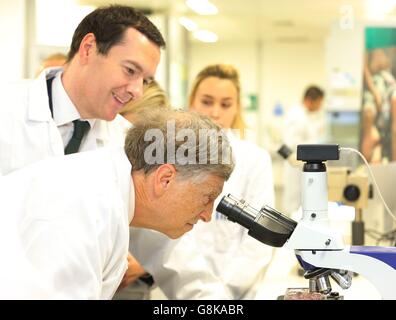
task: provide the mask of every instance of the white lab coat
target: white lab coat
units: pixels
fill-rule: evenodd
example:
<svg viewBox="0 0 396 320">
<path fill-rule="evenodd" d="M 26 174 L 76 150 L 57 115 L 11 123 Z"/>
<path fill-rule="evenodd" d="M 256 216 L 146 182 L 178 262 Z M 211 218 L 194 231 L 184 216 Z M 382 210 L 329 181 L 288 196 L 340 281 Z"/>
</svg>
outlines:
<svg viewBox="0 0 396 320">
<path fill-rule="evenodd" d="M 223 282 L 232 293 L 232 299 L 250 299 L 254 297 L 258 288 L 257 286 L 264 275 L 266 268 L 272 257 L 272 248 L 258 241 L 247 234 L 247 229 L 233 222 L 229 221 L 222 215 L 214 210 L 211 222 L 203 224 L 201 222 L 194 226 L 192 233 L 195 237 L 202 253 L 214 272 Z M 274 206 L 274 189 L 271 158 L 265 150 L 248 141 L 238 139 L 230 134 L 230 140 L 235 161 L 235 168 L 228 181 L 226 181 L 222 193 L 215 201 L 215 208 L 223 196 L 229 193 L 241 199 L 245 199 L 250 205 L 258 210 L 264 205 Z"/>
<path fill-rule="evenodd" d="M 41 271 L 32 265 L 26 257 L 18 232 L 17 222 L 13 215 L 2 215 L 0 226 L 0 250 L 2 257 L 0 268 L 0 281 L 1 285 L 0 290 L 0 300 L 31 299 L 55 299 L 60 298 L 57 291 L 53 287 L 50 281 L 45 279 Z"/>
<path fill-rule="evenodd" d="M 325 142 L 326 128 L 325 116 L 322 111 L 310 112 L 302 105 L 298 104 L 291 108 L 286 115 L 284 123 L 283 134 L 283 142 L 296 153 L 297 144 L 316 144 Z M 294 167 L 286 161 L 283 166 L 283 187 L 284 189 L 282 203 L 282 210 L 289 215 L 296 211 L 299 207 L 301 202 L 301 186 L 301 168 Z"/>
<path fill-rule="evenodd" d="M 155 286 L 159 286 L 168 299 L 184 300 L 195 299 L 200 299 L 207 300 L 218 299 L 227 300 L 232 298 L 231 294 L 227 289 L 215 275 L 200 252 L 195 239 L 190 232 L 183 235 L 180 239 L 174 240 L 170 240 L 164 235 L 153 230 L 132 228 L 130 246 L 133 250 L 133 254 L 140 257 L 140 261 L 148 272 L 153 275 L 155 282 Z M 139 280 L 115 295 L 119 299 L 136 299 L 149 298 L 151 289 Z M 148 247 L 152 250 L 149 255 L 144 247 Z M 160 272 L 158 272 L 158 266 L 159 262 L 162 266 Z"/>
<path fill-rule="evenodd" d="M 19 82 L 0 88 L 2 99 L 0 106 L 0 176 L 39 160 L 64 154 L 64 145 L 60 134 L 52 118 L 47 97 L 46 78 L 54 75 L 60 68 L 45 69 L 36 80 Z M 136 235 L 131 234 L 131 243 L 136 243 L 129 249 L 135 258 L 142 263 L 143 267 L 151 273 L 168 298 L 189 297 L 194 298 L 195 288 L 203 288 L 199 294 L 200 297 L 226 299 L 230 297 L 223 287 L 218 287 L 217 281 L 210 272 L 205 270 L 197 272 L 196 266 L 202 265 L 202 257 L 197 254 L 192 254 L 187 245 L 178 246 L 170 253 L 165 252 L 178 242 L 161 235 L 161 246 L 154 245 L 157 238 L 156 233 L 141 229 Z M 107 145 L 123 146 L 127 129 L 131 126 L 130 122 L 118 115 L 112 122 L 96 120 L 94 126 L 83 140 L 81 147 L 81 151 L 93 150 Z M 163 265 L 165 257 L 169 257 L 168 264 L 173 267 L 165 270 Z M 186 276 L 179 279 L 175 276 L 169 276 L 169 271 L 174 275 L 182 274 Z M 198 280 L 197 275 L 207 272 L 207 276 Z M 59 178 L 59 184 L 63 183 Z"/>
<path fill-rule="evenodd" d="M 49 107 L 46 82 L 46 78 L 55 74 L 60 68 L 48 69 L 42 72 L 36 80 L 22 81 L 0 88 L 0 92 L 2 99 L 0 105 L 0 176 L 39 160 L 53 156 L 64 155 L 64 145 L 58 129 L 53 121 Z M 97 120 L 82 142 L 81 151 L 93 150 L 106 145 L 123 145 L 126 130 L 130 127 L 130 123 L 121 116 L 117 116 L 112 122 Z"/>
<path fill-rule="evenodd" d="M 0 181 L 0 215 L 7 215 L 6 220 L 13 217 L 16 221 L 22 249 L 30 265 L 41 272 L 41 277 L 44 283 L 51 283 L 56 293 L 55 298 L 76 299 L 110 299 L 118 287 L 127 268 L 127 256 L 129 236 L 129 225 L 134 208 L 134 193 L 131 175 L 131 165 L 122 148 L 109 147 L 99 150 L 58 157 L 53 157 L 35 163 L 2 177 Z M 1 297 L 6 295 L 0 286 Z M 0 234 L 1 242 L 7 242 L 9 239 L 2 239 Z M 30 298 L 38 298 L 33 294 Z"/>
</svg>

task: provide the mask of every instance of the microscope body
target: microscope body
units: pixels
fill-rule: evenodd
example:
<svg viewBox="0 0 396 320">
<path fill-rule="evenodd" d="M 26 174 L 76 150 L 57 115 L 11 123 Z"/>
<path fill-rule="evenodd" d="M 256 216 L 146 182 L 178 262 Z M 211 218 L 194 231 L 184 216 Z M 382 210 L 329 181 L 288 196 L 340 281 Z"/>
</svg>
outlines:
<svg viewBox="0 0 396 320">
<path fill-rule="evenodd" d="M 319 268 L 324 269 L 322 273 L 317 276 L 315 280 L 319 281 L 322 276 L 326 277 L 331 276 L 343 289 L 347 289 L 351 284 L 351 271 L 361 275 L 371 282 L 377 289 L 383 299 L 392 300 L 396 300 L 396 293 L 394 287 L 396 280 L 396 248 L 378 247 L 352 246 L 346 246 L 341 250 L 295 250 L 297 258 L 306 272 L 313 272 Z M 318 289 L 326 294 L 331 292 L 331 287 L 328 286 Z M 336 279 L 337 275 L 341 281 Z"/>
<path fill-rule="evenodd" d="M 344 289 L 348 288 L 352 282 L 351 271 L 360 274 L 372 282 L 379 291 L 383 299 L 396 299 L 396 294 L 394 287 L 396 280 L 396 248 L 355 246 L 345 246 L 340 233 L 330 228 L 327 209 L 328 203 L 326 166 L 323 162 L 327 160 L 333 160 L 335 150 L 328 148 L 329 154 L 321 154 L 322 161 L 315 156 L 315 152 L 320 150 L 321 146 L 312 147 L 308 146 L 305 153 L 305 146 L 301 145 L 303 152 L 299 160 L 305 161 L 302 177 L 302 217 L 284 247 L 295 250 L 297 258 L 306 272 L 305 277 L 310 280 L 315 280 L 317 285 L 314 290 L 327 294 L 332 290 L 328 279 L 329 275 Z M 297 153 L 297 160 L 300 154 Z"/>
<path fill-rule="evenodd" d="M 339 159 L 339 145 L 298 145 L 297 150 L 297 159 L 304 162 L 302 177 L 302 219 L 297 222 L 268 206 L 264 206 L 259 210 L 252 208 L 249 204 L 230 195 L 224 196 L 217 207 L 217 211 L 227 216 L 229 220 L 238 223 L 248 229 L 248 234 L 263 243 L 275 247 L 284 247 L 294 250 L 299 263 L 305 271 L 304 277 L 309 280 L 309 292 L 319 292 L 331 298 L 331 293 L 330 277 L 342 288 L 347 290 L 351 285 L 353 272 L 360 274 L 370 281 L 377 288 L 383 299 L 396 299 L 396 247 L 346 246 L 340 233 L 330 227 L 328 215 L 328 192 L 327 175 L 325 161 Z"/>
<path fill-rule="evenodd" d="M 364 238 L 364 231 L 363 210 L 367 207 L 369 198 L 372 197 L 372 191 L 369 184 L 368 176 L 364 173 L 357 170 L 353 172 L 347 167 L 333 167 L 335 166 L 327 168 L 327 181 L 328 197 L 329 201 L 339 202 L 345 205 L 351 206 L 355 208 L 355 218 L 352 224 L 352 245 L 362 245 L 365 243 Z M 278 154 L 284 159 L 288 161 L 291 166 L 298 168 L 302 168 L 302 162 L 297 160 L 296 154 L 286 145 L 282 145 L 278 151 Z"/>
<path fill-rule="evenodd" d="M 290 248 L 307 249 L 315 249 L 339 250 L 344 247 L 342 236 L 330 227 L 328 215 L 327 177 L 325 164 L 321 163 L 312 165 L 308 164 L 304 165 L 304 170 L 301 181 L 302 195 L 302 218 L 298 223 L 294 231 L 285 246 Z"/>
</svg>

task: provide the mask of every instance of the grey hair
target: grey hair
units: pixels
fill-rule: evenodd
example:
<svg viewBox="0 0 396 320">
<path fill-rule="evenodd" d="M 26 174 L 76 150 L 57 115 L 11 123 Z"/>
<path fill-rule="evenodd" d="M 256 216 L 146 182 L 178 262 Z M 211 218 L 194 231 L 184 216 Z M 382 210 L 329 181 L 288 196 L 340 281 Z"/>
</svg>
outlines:
<svg viewBox="0 0 396 320">
<path fill-rule="evenodd" d="M 124 149 L 127 156 L 132 165 L 132 171 L 143 170 L 146 175 L 163 164 L 173 164 L 181 178 L 191 178 L 195 180 L 207 175 L 215 175 L 227 181 L 233 170 L 234 164 L 230 143 L 224 131 L 207 117 L 193 112 L 181 110 L 155 108 L 144 110 L 144 114 L 134 122 L 133 127 L 129 129 L 126 137 Z M 156 159 L 155 163 L 146 157 L 148 153 Z"/>
</svg>

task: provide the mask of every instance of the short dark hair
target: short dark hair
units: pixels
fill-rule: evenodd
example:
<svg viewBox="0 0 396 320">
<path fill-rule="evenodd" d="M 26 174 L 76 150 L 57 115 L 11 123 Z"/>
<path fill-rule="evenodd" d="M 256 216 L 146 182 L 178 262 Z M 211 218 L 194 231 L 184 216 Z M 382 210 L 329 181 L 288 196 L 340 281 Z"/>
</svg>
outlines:
<svg viewBox="0 0 396 320">
<path fill-rule="evenodd" d="M 111 6 L 100 7 L 89 14 L 82 20 L 76 29 L 73 36 L 72 41 L 68 55 L 68 61 L 70 61 L 78 51 L 82 40 L 88 33 L 94 33 L 99 53 L 105 55 L 115 45 L 122 41 L 126 29 L 133 28 L 140 32 L 153 42 L 160 48 L 165 47 L 165 41 L 156 26 L 141 12 L 130 6 L 110 5 Z"/>
<path fill-rule="evenodd" d="M 324 97 L 324 91 L 320 88 L 317 86 L 311 85 L 313 86 L 309 86 L 305 91 L 304 95 L 304 99 L 316 100 Z"/>
</svg>

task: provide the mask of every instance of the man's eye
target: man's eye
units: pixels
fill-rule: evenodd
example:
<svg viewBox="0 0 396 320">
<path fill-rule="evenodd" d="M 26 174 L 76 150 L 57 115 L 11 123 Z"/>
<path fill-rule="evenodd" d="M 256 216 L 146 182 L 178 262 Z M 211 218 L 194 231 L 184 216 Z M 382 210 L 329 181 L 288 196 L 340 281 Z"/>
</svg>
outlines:
<svg viewBox="0 0 396 320">
<path fill-rule="evenodd" d="M 135 74 L 135 70 L 131 68 L 127 67 L 126 66 L 126 70 L 129 75 L 134 75 Z"/>
</svg>

